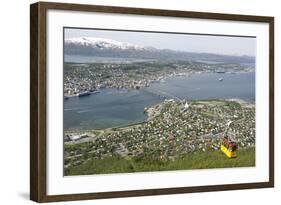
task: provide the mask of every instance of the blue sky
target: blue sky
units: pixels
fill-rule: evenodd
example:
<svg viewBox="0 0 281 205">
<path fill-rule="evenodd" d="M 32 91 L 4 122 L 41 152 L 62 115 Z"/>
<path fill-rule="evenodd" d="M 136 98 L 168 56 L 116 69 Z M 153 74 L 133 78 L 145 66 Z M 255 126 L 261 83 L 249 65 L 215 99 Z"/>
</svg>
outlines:
<svg viewBox="0 0 281 205">
<path fill-rule="evenodd" d="M 202 35 L 180 34 L 155 33 L 143 32 L 114 31 L 99 30 L 89 29 L 75 29 L 65 28 L 65 38 L 82 37 L 94 37 L 112 39 L 118 41 L 131 43 L 140 45 L 144 46 L 148 46 L 160 49 L 169 49 L 192 52 L 201 52 L 221 54 L 230 55 L 244 55 L 255 56 L 256 50 L 256 38 L 246 37 L 217 36 Z"/>
</svg>

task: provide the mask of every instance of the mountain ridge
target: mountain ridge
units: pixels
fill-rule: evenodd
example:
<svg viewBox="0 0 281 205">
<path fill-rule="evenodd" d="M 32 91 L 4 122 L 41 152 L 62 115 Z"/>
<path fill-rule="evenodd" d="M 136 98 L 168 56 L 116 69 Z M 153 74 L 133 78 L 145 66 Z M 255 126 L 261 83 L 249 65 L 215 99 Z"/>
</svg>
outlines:
<svg viewBox="0 0 281 205">
<path fill-rule="evenodd" d="M 235 55 L 226 55 L 209 53 L 201 52 L 203 53 L 181 51 L 169 49 L 159 49 L 152 47 L 147 47 L 140 45 L 124 42 L 117 41 L 112 39 L 101 38 L 91 37 L 80 37 L 74 38 L 65 39 L 64 44 L 64 50 L 65 54 L 72 55 L 80 55 L 102 57 L 109 57 L 132 58 L 148 59 L 167 60 L 186 60 L 195 61 L 199 60 L 208 61 L 215 61 L 229 63 L 255 63 L 255 57 L 244 55 L 239 56 Z"/>
</svg>

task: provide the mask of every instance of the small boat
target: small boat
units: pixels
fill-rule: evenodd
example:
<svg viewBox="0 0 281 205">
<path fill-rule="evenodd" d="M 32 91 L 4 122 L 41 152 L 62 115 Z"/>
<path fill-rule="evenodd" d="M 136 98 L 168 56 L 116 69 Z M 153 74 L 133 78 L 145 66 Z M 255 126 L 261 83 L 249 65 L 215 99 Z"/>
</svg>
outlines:
<svg viewBox="0 0 281 205">
<path fill-rule="evenodd" d="M 222 82 L 223 80 L 223 78 L 219 78 L 219 81 Z"/>
</svg>

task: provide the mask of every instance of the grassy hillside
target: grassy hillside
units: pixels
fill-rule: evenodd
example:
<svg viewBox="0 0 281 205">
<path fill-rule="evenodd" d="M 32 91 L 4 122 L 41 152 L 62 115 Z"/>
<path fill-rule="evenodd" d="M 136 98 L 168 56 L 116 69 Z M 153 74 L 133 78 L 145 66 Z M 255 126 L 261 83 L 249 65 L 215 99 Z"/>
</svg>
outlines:
<svg viewBox="0 0 281 205">
<path fill-rule="evenodd" d="M 118 173 L 138 172 L 157 171 L 180 170 L 196 169 L 217 168 L 240 167 L 244 167 L 255 166 L 255 148 L 250 148 L 246 149 L 242 149 L 237 152 L 238 157 L 230 159 L 225 156 L 221 151 L 216 151 L 205 153 L 199 153 L 187 155 L 179 159 L 166 161 L 158 160 L 154 160 L 150 158 L 127 158 L 113 157 L 107 158 L 100 160 L 95 159 L 89 160 L 80 165 L 70 167 L 65 169 L 65 175 L 84 175 L 95 174 Z"/>
</svg>

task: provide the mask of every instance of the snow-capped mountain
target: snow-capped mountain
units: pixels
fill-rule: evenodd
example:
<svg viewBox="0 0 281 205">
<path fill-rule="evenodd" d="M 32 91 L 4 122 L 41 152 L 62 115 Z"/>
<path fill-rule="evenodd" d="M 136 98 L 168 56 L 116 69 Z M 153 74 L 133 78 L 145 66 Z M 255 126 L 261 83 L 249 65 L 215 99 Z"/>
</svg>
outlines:
<svg viewBox="0 0 281 205">
<path fill-rule="evenodd" d="M 120 49 L 124 50 L 129 49 L 142 50 L 147 49 L 144 47 L 139 45 L 123 42 L 116 41 L 111 39 L 100 38 L 90 37 L 83 37 L 81 38 L 74 38 L 66 39 L 65 42 L 66 45 L 73 44 L 78 46 L 84 46 L 101 49 Z"/>
<path fill-rule="evenodd" d="M 80 55 L 102 57 L 109 57 L 128 58 L 147 59 L 170 60 L 190 60 L 195 61 L 199 60 L 210 61 L 226 62 L 231 63 L 251 63 L 255 62 L 255 58 L 247 56 L 236 56 L 222 55 L 206 53 L 199 53 L 178 51 L 166 49 L 158 49 L 151 47 L 147 47 L 135 44 L 124 42 L 122 42 L 110 39 L 90 37 L 81 37 L 77 38 L 73 38 L 65 39 L 64 44 L 64 51 L 66 55 Z"/>
</svg>

